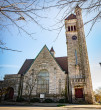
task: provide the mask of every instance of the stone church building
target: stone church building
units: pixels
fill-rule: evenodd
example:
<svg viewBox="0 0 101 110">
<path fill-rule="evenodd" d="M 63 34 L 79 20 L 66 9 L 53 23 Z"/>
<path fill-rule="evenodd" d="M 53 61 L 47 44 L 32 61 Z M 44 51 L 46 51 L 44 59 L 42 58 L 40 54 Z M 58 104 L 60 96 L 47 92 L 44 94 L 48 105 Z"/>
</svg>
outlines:
<svg viewBox="0 0 101 110">
<path fill-rule="evenodd" d="M 55 57 L 55 52 L 53 48 L 53 46 L 50 51 L 46 45 L 45 45 L 36 57 L 35 59 L 26 59 L 24 63 L 18 73 L 19 74 L 9 75 L 5 75 L 4 80 L 1 85 L 8 87 L 8 91 L 9 91 L 6 95 L 6 97 L 11 98 L 15 98 L 18 96 L 27 97 L 31 92 L 31 97 L 40 98 L 47 99 L 45 98 L 50 98 L 54 100 L 58 100 L 60 99 L 67 98 L 70 103 L 80 103 L 78 102 L 87 103 L 93 103 L 93 94 L 91 77 L 89 65 L 86 43 L 85 38 L 84 27 L 82 17 L 82 11 L 80 7 L 76 6 L 75 10 L 75 14 L 70 14 L 65 20 L 66 37 L 67 49 L 68 56 L 62 57 Z"/>
</svg>

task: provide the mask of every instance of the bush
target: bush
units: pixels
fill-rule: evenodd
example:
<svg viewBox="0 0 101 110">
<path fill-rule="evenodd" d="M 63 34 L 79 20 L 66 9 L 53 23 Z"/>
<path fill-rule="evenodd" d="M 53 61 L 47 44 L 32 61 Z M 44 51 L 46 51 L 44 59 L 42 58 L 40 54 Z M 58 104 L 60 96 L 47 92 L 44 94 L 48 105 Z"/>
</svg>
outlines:
<svg viewBox="0 0 101 110">
<path fill-rule="evenodd" d="M 46 103 L 50 103 L 55 102 L 51 99 L 46 99 L 42 102 Z"/>
<path fill-rule="evenodd" d="M 68 101 L 68 99 L 61 99 L 60 98 L 59 103 L 67 103 Z"/>
<path fill-rule="evenodd" d="M 29 101 L 34 103 L 35 102 L 40 102 L 40 99 L 36 98 L 34 98 Z"/>
<path fill-rule="evenodd" d="M 17 97 L 16 102 L 21 102 L 26 101 L 24 98 L 20 97 L 21 98 Z"/>
</svg>

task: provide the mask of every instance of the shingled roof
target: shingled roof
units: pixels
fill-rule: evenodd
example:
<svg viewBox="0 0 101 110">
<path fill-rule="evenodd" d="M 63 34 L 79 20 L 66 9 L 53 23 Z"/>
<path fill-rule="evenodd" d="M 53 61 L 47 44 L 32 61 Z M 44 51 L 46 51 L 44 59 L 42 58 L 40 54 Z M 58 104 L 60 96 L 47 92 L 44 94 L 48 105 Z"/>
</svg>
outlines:
<svg viewBox="0 0 101 110">
<path fill-rule="evenodd" d="M 64 20 L 67 20 L 76 19 L 76 15 L 72 14 L 71 14 Z"/>
<path fill-rule="evenodd" d="M 68 68 L 67 57 L 56 57 L 55 59 L 56 61 L 62 69 L 64 71 L 67 73 L 68 73 Z M 24 63 L 18 73 L 19 74 L 25 74 L 28 69 L 29 69 L 31 65 L 34 60 L 35 59 L 26 59 Z"/>
<path fill-rule="evenodd" d="M 27 70 L 28 70 L 34 60 L 35 59 L 26 59 L 24 63 L 18 73 L 19 74 L 25 74 Z"/>
<path fill-rule="evenodd" d="M 57 57 L 55 58 L 57 63 L 59 64 L 63 71 L 66 71 L 64 72 L 68 73 L 68 62 L 67 57 Z"/>
</svg>

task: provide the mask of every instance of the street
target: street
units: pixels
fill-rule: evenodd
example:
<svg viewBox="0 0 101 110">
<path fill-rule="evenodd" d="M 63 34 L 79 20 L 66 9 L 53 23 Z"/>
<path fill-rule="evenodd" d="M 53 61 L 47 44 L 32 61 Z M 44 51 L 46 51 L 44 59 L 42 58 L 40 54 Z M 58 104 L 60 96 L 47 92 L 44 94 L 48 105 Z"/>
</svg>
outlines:
<svg viewBox="0 0 101 110">
<path fill-rule="evenodd" d="M 101 110 L 101 108 L 75 108 L 61 107 L 22 107 L 18 106 L 20 107 L 15 106 L 9 107 L 5 106 L 7 107 L 0 107 L 0 110 Z"/>
</svg>

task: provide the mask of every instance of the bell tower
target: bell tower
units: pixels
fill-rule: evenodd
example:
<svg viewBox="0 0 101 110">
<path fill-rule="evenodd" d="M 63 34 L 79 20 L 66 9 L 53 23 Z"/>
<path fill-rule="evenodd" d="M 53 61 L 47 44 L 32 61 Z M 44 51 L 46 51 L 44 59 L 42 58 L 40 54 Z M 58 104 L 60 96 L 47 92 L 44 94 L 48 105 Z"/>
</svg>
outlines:
<svg viewBox="0 0 101 110">
<path fill-rule="evenodd" d="M 75 11 L 76 15 L 74 14 L 69 15 L 65 20 L 66 36 L 67 49 L 68 59 L 68 96 L 69 102 L 74 103 L 84 102 L 87 103 L 93 103 L 93 97 L 92 84 L 90 70 L 89 66 L 88 55 L 87 50 L 85 37 L 84 30 L 84 26 L 83 24 L 81 8 L 78 6 L 76 6 Z"/>
</svg>

